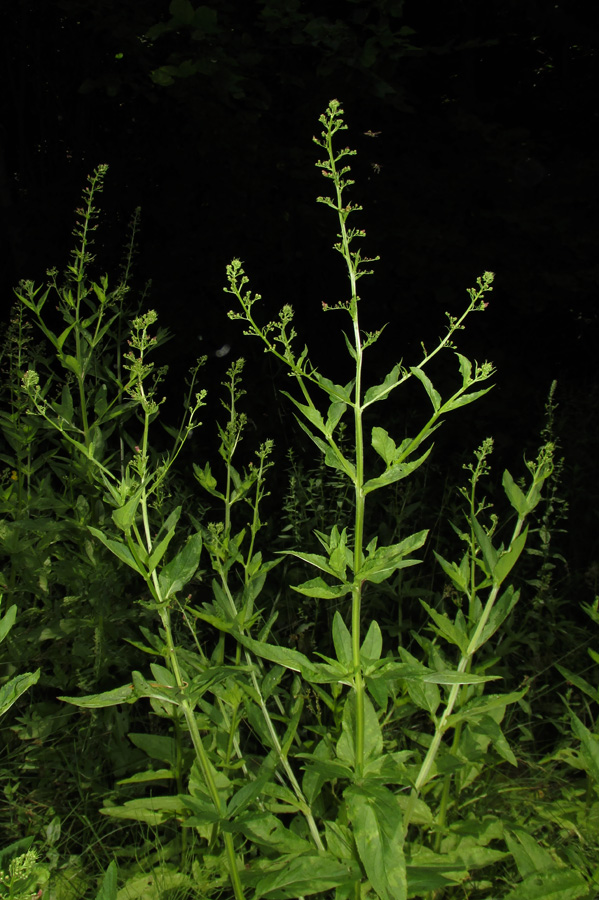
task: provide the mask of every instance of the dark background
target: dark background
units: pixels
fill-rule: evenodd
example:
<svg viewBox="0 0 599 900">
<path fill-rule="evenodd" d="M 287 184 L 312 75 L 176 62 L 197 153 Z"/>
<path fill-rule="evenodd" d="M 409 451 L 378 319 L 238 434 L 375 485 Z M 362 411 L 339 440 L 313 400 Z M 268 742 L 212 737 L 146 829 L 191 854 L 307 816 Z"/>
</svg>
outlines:
<svg viewBox="0 0 599 900">
<path fill-rule="evenodd" d="M 472 450 L 487 433 L 497 438 L 497 467 L 521 471 L 522 450 L 533 454 L 543 422 L 543 404 L 552 380 L 557 378 L 558 428 L 566 463 L 564 488 L 570 501 L 568 560 L 582 571 L 598 560 L 598 353 L 598 104 L 599 25 L 593 3 L 535 0 L 337 0 L 223 0 L 202 6 L 181 0 L 13 0 L 0 10 L 0 43 L 3 69 L 0 131 L 1 295 L 5 320 L 13 303 L 12 288 L 22 277 L 42 282 L 49 266 L 64 267 L 71 246 L 72 217 L 87 176 L 100 162 L 109 164 L 97 250 L 99 272 L 115 270 L 128 219 L 136 205 L 143 207 L 138 271 L 139 285 L 152 278 L 151 304 L 176 337 L 163 351 L 170 368 L 168 391 L 177 404 L 185 373 L 197 356 L 231 343 L 232 355 L 209 358 L 206 383 L 217 385 L 233 355 L 247 356 L 248 402 L 261 440 L 273 433 L 288 440 L 292 427 L 275 394 L 276 369 L 225 315 L 232 299 L 223 293 L 226 263 L 240 256 L 268 318 L 285 302 L 297 309 L 297 329 L 325 373 L 338 379 L 344 366 L 338 314 L 323 315 L 320 304 L 348 296 L 341 258 L 330 249 L 337 233 L 334 214 L 314 201 L 327 187 L 314 164 L 321 152 L 310 141 L 331 98 L 342 100 L 349 131 L 341 139 L 359 152 L 353 161 L 353 200 L 365 206 L 352 224 L 366 228 L 365 254 L 382 256 L 373 277 L 360 281 L 364 328 L 390 323 L 371 357 L 373 381 L 400 359 L 415 365 L 421 339 L 430 347 L 445 328 L 445 309 L 458 314 L 466 301 L 466 291 L 486 269 L 497 273 L 486 314 L 474 316 L 459 344 L 470 357 L 493 360 L 498 370 L 493 394 L 455 416 L 439 446 L 449 461 L 453 448 Z M 398 422 L 414 400 L 409 391 L 384 412 Z M 441 391 L 449 376 L 437 366 L 429 373 Z"/>
</svg>

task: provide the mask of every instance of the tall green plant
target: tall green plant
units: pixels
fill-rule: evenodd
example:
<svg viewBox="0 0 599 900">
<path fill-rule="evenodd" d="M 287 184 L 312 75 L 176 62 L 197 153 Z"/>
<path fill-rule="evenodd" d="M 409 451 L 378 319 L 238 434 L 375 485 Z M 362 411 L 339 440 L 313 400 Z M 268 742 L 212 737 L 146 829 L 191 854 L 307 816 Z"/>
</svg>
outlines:
<svg viewBox="0 0 599 900">
<path fill-rule="evenodd" d="M 254 463 L 241 470 L 235 458 L 245 425 L 239 408 L 241 364 L 234 364 L 228 375 L 227 423 L 219 428 L 224 475 L 217 477 L 209 463 L 194 468 L 196 479 L 221 510 L 217 522 L 194 521 L 187 541 L 180 505 L 166 516 L 156 498 L 204 401 L 198 392 L 171 452 L 162 461 L 151 456 L 150 427 L 160 412 L 150 379 L 155 313 L 134 319 L 126 363 L 131 374 L 126 389 L 139 417 L 140 436 L 123 468 L 99 454 L 90 430 L 86 439 L 66 428 L 59 410 L 48 407 L 35 372 L 23 379 L 37 411 L 81 455 L 112 512 L 111 520 L 87 527 L 91 534 L 144 582 L 159 623 L 157 634 L 144 629 L 146 652 L 163 660 L 150 665 L 151 677 L 134 670 L 129 683 L 106 693 L 63 699 L 83 707 L 101 707 L 148 698 L 154 710 L 173 721 L 173 733 L 164 742 L 151 735 L 133 737 L 151 758 L 170 760 L 160 776 L 176 782 L 176 793 L 135 798 L 108 813 L 158 824 L 174 817 L 201 838 L 204 869 L 215 872 L 214 855 L 220 852 L 234 898 L 290 898 L 334 891 L 335 900 L 373 896 L 389 900 L 425 895 L 464 882 L 472 871 L 508 855 L 486 845 L 504 835 L 500 821 L 485 829 L 461 821 L 462 832 L 450 833 L 449 802 L 485 764 L 494 743 L 499 758 L 514 762 L 500 725 L 505 707 L 523 694 L 486 694 L 488 658 L 477 664 L 483 649 L 502 626 L 518 598 L 507 580 L 525 545 L 527 517 L 535 507 L 552 464 L 550 443 L 529 466 L 528 485 L 521 489 L 506 471 L 502 482 L 516 516 L 509 538 L 499 545 L 493 527 L 485 527 L 476 491 L 489 448 L 483 445 L 466 494 L 465 552 L 460 561 L 438 560 L 464 601 L 452 614 L 423 603 L 433 640 L 418 634 L 421 656 L 385 642 L 380 623 L 364 614 L 367 591 L 420 560 L 413 556 L 427 541 L 426 529 L 384 546 L 368 534 L 367 509 L 372 497 L 416 472 L 432 451 L 430 439 L 447 414 L 487 394 L 492 365 L 474 364 L 456 350 L 461 385 L 444 401 L 424 368 L 452 343 L 469 315 L 484 309 L 494 276 L 487 272 L 479 279 L 461 316 L 449 315 L 447 334 L 412 367 L 396 362 L 380 384 L 367 385 L 367 355 L 382 333 L 361 330 L 357 284 L 371 262 L 353 247 L 364 231 L 349 227 L 348 219 L 359 207 L 346 201 L 349 149 L 336 151 L 332 140 L 345 127 L 339 102 L 333 100 L 320 120 L 323 130 L 316 142 L 326 155 L 317 165 L 331 185 L 332 196 L 318 198 L 335 212 L 340 225 L 336 248 L 345 262 L 349 283 L 348 301 L 324 309 L 349 317 L 344 339 L 353 367 L 353 378 L 341 385 L 310 364 L 307 347 L 295 351 L 292 307 L 285 305 L 276 320 L 261 326 L 254 317 L 254 296 L 239 259 L 227 266 L 228 288 L 240 306 L 229 314 L 288 368 L 298 392 L 283 392 L 295 407 L 297 420 L 330 468 L 352 488 L 353 522 L 315 533 L 323 552 L 295 549 L 284 552 L 317 571 L 314 577 L 292 589 L 304 597 L 337 604 L 329 636 L 324 634 L 316 658 L 277 643 L 273 629 L 277 609 L 262 612 L 257 605 L 274 561 L 264 560 L 259 538 L 270 443 L 261 444 Z M 398 444 L 382 424 L 366 430 L 365 417 L 409 381 L 421 385 L 432 408 L 424 423 Z M 186 587 L 197 575 L 203 545 L 208 551 L 212 575 L 191 594 Z M 192 632 L 192 645 L 177 641 L 172 619 L 181 611 Z M 442 834 L 431 847 L 422 826 Z M 223 890 L 222 871 L 213 878 L 214 894 Z M 183 777 L 181 761 L 191 748 L 192 760 Z"/>
<path fill-rule="evenodd" d="M 371 261 L 351 247 L 365 232 L 348 226 L 348 217 L 360 208 L 344 199 L 350 167 L 340 162 L 354 151 L 333 149 L 333 135 L 345 128 L 339 103 L 334 100 L 320 120 L 324 127 L 320 139 L 313 139 L 327 156 L 316 164 L 332 185 L 334 195 L 318 199 L 336 212 L 340 229 L 335 247 L 345 261 L 350 287 L 348 301 L 324 308 L 349 316 L 349 332 L 343 335 L 354 366 L 354 378 L 343 386 L 322 375 L 309 361 L 307 347 L 297 354 L 293 346 L 292 308 L 284 306 L 277 320 L 262 326 L 254 319 L 253 304 L 260 297 L 245 289 L 248 280 L 238 259 L 228 267 L 229 292 L 236 297 L 243 311 L 228 314 L 246 324 L 245 333 L 260 338 L 267 350 L 287 365 L 299 390 L 299 399 L 285 392 L 298 411 L 297 421 L 322 453 L 327 464 L 342 473 L 351 482 L 356 502 L 351 541 L 347 529 L 318 535 L 325 554 L 288 551 L 322 573 L 294 590 L 325 600 L 350 597 L 349 628 L 340 612 L 335 613 L 332 634 L 336 657 L 314 664 L 298 652 L 237 637 L 258 655 L 296 671 L 314 685 L 329 683 L 348 687 L 343 704 L 341 733 L 333 748 L 325 738 L 318 746 L 320 753 L 303 754 L 309 774 L 323 778 L 334 773 L 346 782 L 340 818 L 352 827 L 344 833 L 373 889 L 383 900 L 407 896 L 408 884 L 403 846 L 422 790 L 436 773 L 435 764 L 445 733 L 458 725 L 457 704 L 464 685 L 481 685 L 492 677 L 471 672 L 473 656 L 494 633 L 508 613 L 513 599 L 509 588 L 500 596 L 501 588 L 522 551 L 526 536 L 523 521 L 539 500 L 541 486 L 551 469 L 551 449 L 549 445 L 531 470 L 532 484 L 525 495 L 506 472 L 504 484 L 519 517 L 508 545 L 496 548 L 471 510 L 471 548 L 461 567 L 444 562 L 471 600 L 468 617 L 458 615 L 454 622 L 427 609 L 438 629 L 459 651 L 457 665 L 450 668 L 429 668 L 403 655 L 382 657 L 382 635 L 377 621 L 362 622 L 362 597 L 369 584 L 381 583 L 399 569 L 418 562 L 409 556 L 426 542 L 426 531 L 411 535 L 391 546 L 379 546 L 365 535 L 365 511 L 369 495 L 412 474 L 426 459 L 432 448 L 421 451 L 446 414 L 483 396 L 490 388 L 472 389 L 493 375 L 490 363 L 474 364 L 456 352 L 462 384 L 445 402 L 423 369 L 441 350 L 454 347 L 453 338 L 471 312 L 485 309 L 484 295 L 492 289 L 493 275 L 487 272 L 469 292 L 470 302 L 460 317 L 449 316 L 448 332 L 432 352 L 425 352 L 417 366 L 394 365 L 382 383 L 366 387 L 364 377 L 365 352 L 379 339 L 381 331 L 365 333 L 360 329 L 357 284 Z M 416 683 L 420 706 L 430 714 L 434 727 L 425 755 L 408 776 L 405 763 L 414 753 L 385 754 L 381 723 L 392 687 L 398 683 Z M 411 377 L 421 382 L 432 406 L 431 415 L 413 438 L 405 438 L 398 447 L 383 426 L 372 427 L 369 444 L 384 464 L 370 476 L 366 470 L 365 412 L 388 397 Z M 335 435 L 345 414 L 352 418 L 353 454 L 342 452 Z M 481 718 L 490 701 L 477 702 L 462 718 Z M 384 785 L 393 783 L 412 786 L 408 800 Z M 330 696 L 320 687 L 319 694 L 332 709 L 339 686 Z M 475 573 L 482 569 L 483 584 L 476 584 Z M 324 408 L 314 400 L 315 394 L 324 395 Z M 483 589 L 488 591 L 484 603 L 477 598 Z M 445 686 L 443 703 L 437 685 Z"/>
</svg>

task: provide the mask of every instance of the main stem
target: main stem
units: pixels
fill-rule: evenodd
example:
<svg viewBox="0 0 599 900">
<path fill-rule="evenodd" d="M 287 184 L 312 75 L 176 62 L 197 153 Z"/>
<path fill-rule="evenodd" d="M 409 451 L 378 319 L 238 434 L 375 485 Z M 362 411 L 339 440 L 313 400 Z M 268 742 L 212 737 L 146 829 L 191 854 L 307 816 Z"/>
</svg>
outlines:
<svg viewBox="0 0 599 900">
<path fill-rule="evenodd" d="M 354 744 L 355 748 L 355 771 L 358 778 L 363 775 L 364 755 L 365 707 L 365 687 L 360 656 L 361 636 L 361 607 L 362 585 L 359 574 L 363 561 L 363 546 L 365 507 L 364 480 L 364 442 L 362 412 L 362 384 L 363 348 L 359 325 L 357 288 L 359 255 L 352 256 L 346 223 L 351 207 L 343 207 L 343 187 L 340 174 L 337 169 L 332 143 L 333 129 L 329 126 L 326 141 L 328 155 L 336 192 L 337 210 L 340 226 L 340 244 L 338 248 L 345 260 L 349 276 L 351 293 L 349 311 L 353 325 L 355 356 L 354 427 L 355 449 L 355 478 L 354 482 L 355 498 L 354 568 L 354 582 L 352 588 L 352 610 L 351 629 L 353 674 L 356 699 Z"/>
</svg>

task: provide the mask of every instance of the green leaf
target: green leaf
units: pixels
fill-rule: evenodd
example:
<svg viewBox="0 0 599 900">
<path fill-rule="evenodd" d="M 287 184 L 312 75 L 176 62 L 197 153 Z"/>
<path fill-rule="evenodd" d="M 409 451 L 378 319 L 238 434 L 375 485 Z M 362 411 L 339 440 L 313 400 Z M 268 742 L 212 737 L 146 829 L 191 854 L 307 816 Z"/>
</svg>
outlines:
<svg viewBox="0 0 599 900">
<path fill-rule="evenodd" d="M 321 413 L 316 408 L 313 404 L 304 404 L 300 402 L 290 394 L 284 391 L 280 392 L 289 399 L 300 411 L 309 422 L 319 431 L 324 434 L 326 434 L 327 430 Z"/>
<path fill-rule="evenodd" d="M 177 814 L 184 814 L 187 808 L 181 798 L 177 796 L 154 796 L 156 797 L 139 798 L 127 801 L 121 806 L 111 807 L 104 807 L 99 811 L 104 815 L 115 818 L 130 819 L 152 825 L 158 825 Z"/>
<path fill-rule="evenodd" d="M 158 700 L 169 705 L 178 705 L 178 701 L 176 691 L 172 689 L 167 685 L 161 685 L 160 683 L 147 681 L 143 675 L 138 671 L 132 671 L 132 678 L 135 695 L 138 697 L 150 698 Z"/>
<path fill-rule="evenodd" d="M 466 388 L 472 383 L 471 375 L 472 369 L 472 363 L 464 356 L 456 352 L 459 362 L 459 366 L 463 381 L 463 387 Z"/>
<path fill-rule="evenodd" d="M 60 361 L 64 367 L 75 374 L 77 378 L 81 378 L 82 372 L 81 365 L 79 361 L 74 357 L 70 355 L 64 355 L 60 354 Z"/>
<path fill-rule="evenodd" d="M 364 484 L 363 491 L 366 494 L 380 487 L 389 485 L 405 478 L 418 468 L 426 459 L 432 450 L 432 445 L 423 455 L 416 460 L 409 463 L 395 463 L 380 476 L 370 479 Z"/>
<path fill-rule="evenodd" d="M 464 654 L 467 650 L 469 642 L 469 637 L 466 631 L 465 622 L 463 616 L 460 620 L 456 615 L 456 623 L 452 622 L 447 615 L 440 613 L 432 608 L 421 598 L 420 602 L 437 627 L 438 633 L 444 637 L 449 642 L 456 645 Z M 461 626 L 457 626 L 459 621 Z"/>
<path fill-rule="evenodd" d="M 327 437 L 332 437 L 333 434 L 336 427 L 347 408 L 347 404 L 340 401 L 336 401 L 331 404 L 328 411 L 326 424 L 325 427 L 325 433 Z"/>
<path fill-rule="evenodd" d="M 497 560 L 497 553 L 493 547 L 490 539 L 487 533 L 479 523 L 476 516 L 472 515 L 471 521 L 476 538 L 483 554 L 483 558 L 486 565 L 486 574 L 492 577 Z"/>
<path fill-rule="evenodd" d="M 73 321 L 56 339 L 55 344 L 56 348 L 61 352 L 64 344 L 68 336 L 77 323 Z"/>
<path fill-rule="evenodd" d="M 362 405 L 362 409 L 375 402 L 380 399 L 385 399 L 393 388 L 398 382 L 399 378 L 402 373 L 402 369 L 401 364 L 396 364 L 393 368 L 387 375 L 381 384 L 368 388 L 364 396 L 364 401 Z"/>
<path fill-rule="evenodd" d="M 225 830 L 242 833 L 246 840 L 250 840 L 253 844 L 273 850 L 281 854 L 292 853 L 306 853 L 312 849 L 312 845 L 307 841 L 284 826 L 283 822 L 273 814 L 265 811 L 242 814 L 228 824 L 223 826 Z"/>
<path fill-rule="evenodd" d="M 556 869 L 550 871 L 538 872 L 531 874 L 521 882 L 518 886 L 505 896 L 504 900 L 578 900 L 578 898 L 588 898 L 590 887 L 580 872 L 574 869 Z"/>
<path fill-rule="evenodd" d="M 0 716 L 4 714 L 18 699 L 24 693 L 34 684 L 38 682 L 41 670 L 39 669 L 34 672 L 24 673 L 16 676 L 0 687 Z"/>
<path fill-rule="evenodd" d="M 428 711 L 433 717 L 441 701 L 440 691 L 434 682 L 423 681 L 425 676 L 433 673 L 404 648 L 399 647 L 400 656 L 406 666 L 410 677 L 405 679 L 405 686 L 412 701 L 418 708 Z"/>
<path fill-rule="evenodd" d="M 494 680 L 499 680 L 502 676 L 488 676 L 478 675 L 471 673 L 461 673 L 457 671 L 440 671 L 436 672 L 428 672 L 421 677 L 424 683 L 444 684 L 446 685 L 479 684 Z"/>
<path fill-rule="evenodd" d="M 407 900 L 407 889 L 406 867 L 403 850 L 403 833 L 401 809 L 397 797 L 386 788 L 377 784 L 349 785 L 344 792 L 345 799 L 354 837 L 360 858 L 370 882 L 380 900 Z"/>
<path fill-rule="evenodd" d="M 398 569 L 417 564 L 422 560 L 410 559 L 403 559 L 406 555 L 420 548 L 425 542 L 428 535 L 427 529 L 409 536 L 397 544 L 380 547 L 370 552 L 356 576 L 359 581 L 369 581 L 375 583 L 380 583 L 394 573 Z"/>
<path fill-rule="evenodd" d="M 3 641 L 13 626 L 16 618 L 17 608 L 16 604 L 12 604 L 4 615 L 0 620 L 0 643 Z"/>
<path fill-rule="evenodd" d="M 351 393 L 355 385 L 355 380 L 351 380 L 345 387 L 334 383 L 329 379 L 317 372 L 313 372 L 314 379 L 319 385 L 332 399 L 346 403 L 351 405 L 352 401 Z"/>
<path fill-rule="evenodd" d="M 161 781 L 168 780 L 175 781 L 177 775 L 175 769 L 152 769 L 136 773 L 129 778 L 119 779 L 115 783 L 119 785 L 138 784 L 148 784 L 157 781 Z"/>
<path fill-rule="evenodd" d="M 258 880 L 252 900 L 263 898 L 270 900 L 297 900 L 297 898 L 332 890 L 357 881 L 360 876 L 359 867 L 350 861 L 340 862 L 329 854 L 323 855 L 306 855 L 285 860 L 281 865 L 275 862 L 269 867 L 269 873 Z"/>
<path fill-rule="evenodd" d="M 594 734 L 592 734 L 575 714 L 570 711 L 572 726 L 574 733 L 581 740 L 580 756 L 585 770 L 593 781 L 596 787 L 599 786 L 599 742 Z"/>
<path fill-rule="evenodd" d="M 265 770 L 262 774 L 246 783 L 232 796 L 227 805 L 226 818 L 232 820 L 234 816 L 239 816 L 255 798 L 259 797 L 263 792 L 265 786 L 273 774 L 270 770 Z"/>
<path fill-rule="evenodd" d="M 128 533 L 135 521 L 138 506 L 140 502 L 143 489 L 140 487 L 135 493 L 124 505 L 117 509 L 113 510 L 111 517 L 117 527 L 125 533 Z"/>
<path fill-rule="evenodd" d="M 346 696 L 343 710 L 342 723 L 342 732 L 336 746 L 337 757 L 343 762 L 354 767 L 356 762 L 355 747 L 356 723 L 356 695 L 353 691 Z M 382 754 L 383 744 L 382 730 L 372 703 L 366 694 L 364 698 L 364 761 L 378 757 Z"/>
<path fill-rule="evenodd" d="M 519 590 L 514 591 L 513 585 L 509 585 L 493 606 L 488 619 L 482 631 L 476 644 L 472 649 L 472 653 L 476 652 L 498 629 L 514 608 L 519 599 L 520 594 Z"/>
<path fill-rule="evenodd" d="M 514 540 L 508 550 L 501 554 L 497 560 L 493 573 L 492 572 L 494 585 L 500 585 L 505 579 L 516 563 L 526 543 L 528 528 L 525 528 L 523 532 Z"/>
<path fill-rule="evenodd" d="M 233 632 L 234 637 L 244 646 L 256 655 L 293 671 L 300 672 L 306 680 L 318 676 L 318 665 L 311 662 L 308 658 L 298 651 L 288 648 L 255 640 L 244 634 Z"/>
<path fill-rule="evenodd" d="M 595 702 L 599 702 L 599 692 L 597 688 L 589 683 L 584 679 L 565 667 L 555 663 L 555 668 L 562 674 L 565 679 L 583 693 L 590 697 Z"/>
<path fill-rule="evenodd" d="M 338 661 L 349 670 L 353 664 L 351 635 L 339 611 L 336 611 L 333 619 L 332 632 L 333 640 Z"/>
<path fill-rule="evenodd" d="M 556 864 L 550 853 L 539 845 L 534 837 L 522 828 L 512 830 L 506 830 L 505 835 L 506 844 L 516 863 L 520 876 L 525 879 L 532 874 L 554 869 Z"/>
<path fill-rule="evenodd" d="M 303 553 L 296 551 L 282 551 L 287 555 L 291 555 L 317 568 L 326 573 L 334 576 L 336 574 L 334 570 L 330 565 L 328 560 L 323 555 L 308 553 Z"/>
<path fill-rule="evenodd" d="M 62 389 L 61 399 L 61 403 L 55 402 L 52 403 L 52 407 L 57 414 L 69 424 L 72 424 L 73 420 L 73 401 L 71 393 L 67 385 L 64 385 Z"/>
<path fill-rule="evenodd" d="M 326 465 L 339 471 L 346 475 L 350 480 L 355 481 L 355 467 L 346 459 L 338 448 L 335 449 L 328 444 L 316 435 L 304 424 L 300 418 L 296 416 L 296 420 L 302 429 L 316 445 L 324 456 L 324 461 Z"/>
<path fill-rule="evenodd" d="M 202 548 L 202 534 L 198 532 L 189 537 L 182 549 L 161 571 L 158 576 L 162 599 L 166 600 L 182 589 L 193 577 L 198 567 Z"/>
<path fill-rule="evenodd" d="M 411 372 L 423 385 L 432 404 L 435 413 L 439 411 L 441 404 L 441 396 L 434 388 L 430 380 L 423 370 L 419 367 L 410 367 Z"/>
<path fill-rule="evenodd" d="M 104 415 L 108 407 L 107 396 L 107 387 L 105 383 L 102 383 L 99 387 L 94 398 L 94 412 L 98 419 L 101 419 Z M 63 390 L 63 405 L 64 403 L 64 388 Z M 72 404 L 72 398 L 71 400 L 71 406 Z"/>
<path fill-rule="evenodd" d="M 503 474 L 502 483 L 507 496 L 512 506 L 516 511 L 520 517 L 525 517 L 529 511 L 527 500 L 525 495 L 519 487 L 514 481 L 509 471 L 505 470 Z"/>
<path fill-rule="evenodd" d="M 151 575 L 164 555 L 176 531 L 176 527 L 174 525 L 166 535 L 154 549 L 147 563 L 148 575 Z M 181 506 L 177 509 L 181 510 Z"/>
<path fill-rule="evenodd" d="M 101 887 L 96 896 L 95 900 L 117 900 L 117 863 L 112 859 L 104 875 Z"/>
<path fill-rule="evenodd" d="M 463 593 L 468 593 L 468 588 L 467 577 L 462 568 L 455 563 L 446 560 L 434 550 L 433 551 L 434 555 L 445 573 L 450 579 L 457 590 Z"/>
<path fill-rule="evenodd" d="M 314 597 L 324 599 L 335 599 L 345 595 L 351 591 L 351 586 L 347 585 L 329 586 L 322 578 L 319 577 L 309 580 L 298 586 L 291 586 L 293 590 L 306 596 Z"/>
<path fill-rule="evenodd" d="M 468 728 L 472 733 L 486 737 L 491 741 L 494 750 L 504 759 L 517 768 L 518 762 L 500 726 L 491 716 L 484 715 L 475 722 L 468 722 Z"/>
<path fill-rule="evenodd" d="M 385 429 L 381 427 L 376 426 L 372 428 L 371 443 L 373 448 L 385 462 L 387 466 L 391 466 L 396 459 L 397 448 L 394 440 L 390 437 Z"/>
<path fill-rule="evenodd" d="M 202 470 L 195 462 L 193 465 L 194 475 L 196 479 L 205 490 L 212 495 L 223 501 L 226 499 L 222 493 L 216 490 L 217 480 L 212 474 L 209 462 L 207 462 Z"/>
<path fill-rule="evenodd" d="M 175 766 L 177 759 L 177 744 L 174 737 L 158 735 L 139 733 L 128 733 L 127 736 L 134 745 L 142 750 L 151 758 L 165 762 L 171 766 Z"/>
<path fill-rule="evenodd" d="M 464 394 L 461 392 L 459 396 L 450 398 L 443 406 L 442 412 L 446 413 L 462 407 L 471 403 L 483 396 L 491 390 L 493 386 L 478 391 Z"/>
<path fill-rule="evenodd" d="M 115 556 L 128 565 L 145 578 L 146 573 L 140 566 L 127 546 L 121 542 L 107 538 L 101 531 L 89 525 L 88 530 L 106 546 Z"/>
<path fill-rule="evenodd" d="M 59 696 L 59 700 L 84 708 L 101 708 L 118 705 L 125 702 L 130 704 L 135 702 L 138 699 L 134 692 L 134 688 L 133 684 L 128 684 L 121 687 L 113 689 L 107 692 L 79 697 Z"/>
<path fill-rule="evenodd" d="M 447 721 L 449 727 L 454 727 L 458 722 L 471 720 L 476 721 L 479 717 L 493 709 L 500 709 L 521 699 L 527 691 L 514 692 L 503 694 L 490 694 L 475 698 L 469 701 L 455 713 L 451 715 Z"/>
<path fill-rule="evenodd" d="M 360 656 L 363 661 L 372 662 L 380 659 L 382 651 L 382 635 L 381 630 L 376 620 L 372 620 L 365 638 L 360 649 Z"/>
</svg>

